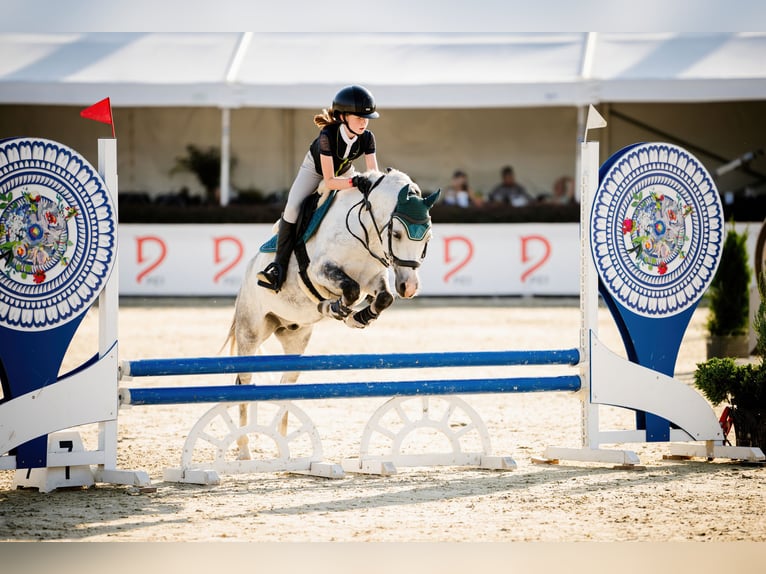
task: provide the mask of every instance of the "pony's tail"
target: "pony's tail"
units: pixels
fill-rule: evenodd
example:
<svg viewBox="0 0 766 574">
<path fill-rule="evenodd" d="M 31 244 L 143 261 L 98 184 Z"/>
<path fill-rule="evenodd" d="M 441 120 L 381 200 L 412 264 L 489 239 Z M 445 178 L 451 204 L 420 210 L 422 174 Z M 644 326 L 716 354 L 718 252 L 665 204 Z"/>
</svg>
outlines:
<svg viewBox="0 0 766 574">
<path fill-rule="evenodd" d="M 232 319 L 231 325 L 226 339 L 224 341 L 221 348 L 219 350 L 219 354 L 223 351 L 227 344 L 229 344 L 229 354 L 234 356 L 236 347 L 236 337 L 235 333 L 236 323 L 236 314 Z"/>
</svg>

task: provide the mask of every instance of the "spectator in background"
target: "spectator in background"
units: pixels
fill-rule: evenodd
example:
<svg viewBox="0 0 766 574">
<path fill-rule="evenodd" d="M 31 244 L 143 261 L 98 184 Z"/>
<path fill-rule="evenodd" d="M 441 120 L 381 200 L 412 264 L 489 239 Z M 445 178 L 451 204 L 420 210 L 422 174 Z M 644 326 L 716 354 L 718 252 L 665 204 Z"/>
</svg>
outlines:
<svg viewBox="0 0 766 574">
<path fill-rule="evenodd" d="M 489 201 L 496 203 L 506 203 L 516 207 L 522 207 L 535 202 L 535 198 L 528 193 L 525 188 L 516 181 L 514 171 L 511 166 L 504 166 L 501 171 L 501 182 L 490 192 Z"/>
<path fill-rule="evenodd" d="M 481 205 L 481 201 L 469 184 L 467 174 L 461 170 L 454 171 L 454 173 L 449 187 L 445 191 L 442 201 L 448 205 L 455 205 L 461 207 L 473 207 Z"/>
<path fill-rule="evenodd" d="M 577 203 L 574 186 L 574 181 L 572 177 L 566 176 L 562 176 L 554 182 L 552 190 L 552 195 L 546 198 L 545 202 L 549 204 L 562 205 L 569 205 Z"/>
</svg>

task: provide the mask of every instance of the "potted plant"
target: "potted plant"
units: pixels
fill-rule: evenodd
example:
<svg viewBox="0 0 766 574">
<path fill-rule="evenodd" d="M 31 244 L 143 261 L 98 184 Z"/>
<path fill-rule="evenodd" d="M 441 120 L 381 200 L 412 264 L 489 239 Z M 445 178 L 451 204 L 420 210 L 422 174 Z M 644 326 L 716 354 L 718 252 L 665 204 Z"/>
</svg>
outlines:
<svg viewBox="0 0 766 574">
<path fill-rule="evenodd" d="M 211 203 L 217 202 L 220 189 L 221 156 L 219 148 L 211 147 L 204 149 L 189 143 L 186 147 L 186 155 L 177 157 L 171 173 L 184 172 L 193 173 L 205 190 L 207 201 Z M 231 157 L 232 170 L 236 162 L 236 158 Z"/>
<path fill-rule="evenodd" d="M 763 449 L 766 445 L 766 304 L 763 297 L 766 284 L 766 275 L 762 274 L 758 281 L 761 301 L 753 322 L 757 340 L 756 353 L 759 357 L 757 363 L 739 363 L 732 357 L 714 357 L 698 364 L 694 376 L 694 384 L 713 405 L 728 404 L 720 419 L 725 431 L 730 423 L 735 429 L 736 444 L 740 446 L 757 446 Z"/>
<path fill-rule="evenodd" d="M 751 278 L 751 269 L 748 262 L 747 241 L 747 231 L 739 234 L 732 226 L 727 233 L 723 246 L 720 264 L 708 290 L 709 312 L 707 324 L 709 335 L 707 347 L 707 357 L 749 357 L 749 286 Z"/>
</svg>

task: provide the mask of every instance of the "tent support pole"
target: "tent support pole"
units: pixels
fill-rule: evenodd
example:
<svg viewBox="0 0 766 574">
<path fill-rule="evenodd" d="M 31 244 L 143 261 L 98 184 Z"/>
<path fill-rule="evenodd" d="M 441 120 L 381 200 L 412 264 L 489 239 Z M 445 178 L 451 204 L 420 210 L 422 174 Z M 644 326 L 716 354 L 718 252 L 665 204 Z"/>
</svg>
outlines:
<svg viewBox="0 0 766 574">
<path fill-rule="evenodd" d="M 230 108 L 224 107 L 222 111 L 221 148 L 220 183 L 220 205 L 225 206 L 229 204 L 230 185 Z"/>
</svg>

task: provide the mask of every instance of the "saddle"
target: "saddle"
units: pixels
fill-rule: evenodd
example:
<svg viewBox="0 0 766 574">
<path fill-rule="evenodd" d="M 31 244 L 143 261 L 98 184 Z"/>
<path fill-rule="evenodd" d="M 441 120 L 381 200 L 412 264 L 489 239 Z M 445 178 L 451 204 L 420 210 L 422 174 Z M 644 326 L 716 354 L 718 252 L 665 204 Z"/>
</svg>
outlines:
<svg viewBox="0 0 766 574">
<path fill-rule="evenodd" d="M 338 190 L 332 190 L 322 195 L 315 191 L 303 201 L 296 226 L 296 232 L 297 236 L 296 243 L 305 244 L 313 236 L 334 200 Z M 277 237 L 276 233 L 272 237 L 260 246 L 259 251 L 266 253 L 276 253 Z"/>
<path fill-rule="evenodd" d="M 319 302 L 325 300 L 310 280 L 307 271 L 310 260 L 306 247 L 306 243 L 313 235 L 319 227 L 337 194 L 337 190 L 332 190 L 327 193 L 314 192 L 303 201 L 296 226 L 296 240 L 293 252 L 297 260 L 299 268 L 299 275 L 307 291 Z M 276 252 L 277 240 L 277 234 L 274 234 L 269 240 L 262 245 L 259 250 L 266 253 Z"/>
</svg>

